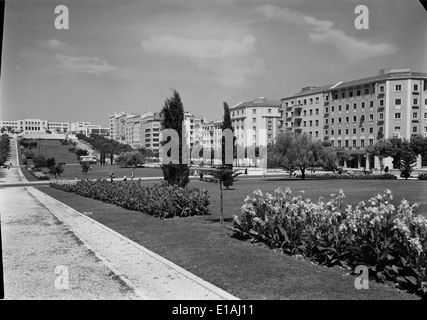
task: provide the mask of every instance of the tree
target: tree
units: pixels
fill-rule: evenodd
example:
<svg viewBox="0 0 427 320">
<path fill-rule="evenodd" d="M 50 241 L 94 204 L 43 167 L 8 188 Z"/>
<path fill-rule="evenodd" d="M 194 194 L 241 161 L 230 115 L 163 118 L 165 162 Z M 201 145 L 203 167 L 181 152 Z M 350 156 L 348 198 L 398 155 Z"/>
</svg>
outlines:
<svg viewBox="0 0 427 320">
<path fill-rule="evenodd" d="M 226 186 L 227 190 L 230 185 L 232 185 L 235 180 L 235 176 L 236 178 L 241 173 L 236 170 L 230 169 L 230 167 L 228 166 L 222 166 L 208 170 L 205 170 L 206 174 L 212 175 L 219 183 L 220 193 L 220 209 L 221 207 L 220 216 L 220 222 L 222 225 L 224 221 L 223 208 L 223 190 L 222 185 Z"/>
<path fill-rule="evenodd" d="M 126 152 L 122 153 L 117 157 L 116 162 L 119 166 L 132 166 L 135 168 L 140 164 L 144 164 L 144 158 L 140 152 L 136 151 L 131 151 L 133 152 Z"/>
<path fill-rule="evenodd" d="M 312 140 L 311 136 L 306 133 L 297 134 L 281 133 L 276 139 L 271 149 L 269 157 L 271 159 L 269 164 L 283 167 L 290 171 L 298 169 L 301 171 L 301 177 L 303 181 L 305 178 L 305 172 L 307 168 L 318 166 L 322 166 L 332 154 L 330 149 L 326 150 L 321 143 L 316 142 Z"/>
<path fill-rule="evenodd" d="M 381 174 L 382 174 L 383 168 L 384 168 L 383 159 L 387 157 L 393 157 L 396 151 L 393 142 L 392 143 L 393 140 L 386 139 L 384 140 L 380 140 L 376 142 L 373 146 L 368 146 L 366 149 L 367 152 L 373 156 L 379 157 Z"/>
<path fill-rule="evenodd" d="M 410 147 L 413 152 L 417 155 L 421 155 L 423 159 L 427 157 L 427 137 L 423 137 L 422 135 L 418 134 L 419 135 L 412 136 L 410 142 Z"/>
<path fill-rule="evenodd" d="M 236 137 L 234 137 L 234 127 L 233 129 L 230 113 L 229 107 L 226 101 L 223 104 L 224 111 L 223 120 L 221 127 L 223 133 L 225 129 L 230 129 L 233 134 L 232 159 L 234 158 L 234 154 L 235 144 Z M 221 162 L 223 166 L 228 166 L 231 170 L 233 166 L 232 162 L 231 164 L 226 164 L 226 158 L 225 154 L 227 150 L 226 145 L 226 139 L 224 134 L 223 134 L 221 142 L 222 149 Z"/>
<path fill-rule="evenodd" d="M 76 154 L 78 159 L 80 159 L 81 156 L 86 156 L 88 155 L 88 151 L 83 149 L 79 149 L 74 153 Z"/>
<path fill-rule="evenodd" d="M 410 177 L 412 170 L 413 172 L 413 167 L 414 165 L 415 167 L 417 158 L 413 151 L 409 148 L 411 147 L 407 147 L 401 150 L 400 161 L 400 165 L 401 175 L 399 175 L 407 180 L 408 177 Z"/>
<path fill-rule="evenodd" d="M 90 168 L 90 164 L 87 162 L 83 162 L 81 163 L 82 173 L 86 175 L 88 172 Z"/>
<path fill-rule="evenodd" d="M 53 175 L 54 175 L 54 176 L 56 180 L 56 177 L 61 175 L 63 173 L 64 169 L 62 165 L 60 164 L 56 164 L 50 168 L 49 169 L 49 173 Z"/>
<path fill-rule="evenodd" d="M 35 168 L 39 168 L 46 167 L 46 161 L 45 157 L 41 156 L 34 156 L 33 161 Z"/>
<path fill-rule="evenodd" d="M 47 158 L 45 162 L 45 166 L 50 169 L 54 167 L 56 165 L 56 161 L 54 157 L 49 157 L 51 158 Z"/>
<path fill-rule="evenodd" d="M 178 133 L 179 143 L 179 156 L 178 163 L 174 163 L 162 164 L 161 166 L 165 180 L 170 184 L 174 185 L 178 185 L 181 187 L 185 187 L 189 182 L 189 169 L 188 165 L 183 163 L 183 158 L 182 150 L 186 141 L 186 135 L 182 127 L 184 116 L 184 108 L 177 90 L 173 90 L 173 96 L 165 100 L 165 104 L 161 111 L 161 124 L 162 130 L 167 129 L 173 129 Z M 170 136 L 167 141 L 162 141 L 162 147 L 171 140 Z"/>
</svg>

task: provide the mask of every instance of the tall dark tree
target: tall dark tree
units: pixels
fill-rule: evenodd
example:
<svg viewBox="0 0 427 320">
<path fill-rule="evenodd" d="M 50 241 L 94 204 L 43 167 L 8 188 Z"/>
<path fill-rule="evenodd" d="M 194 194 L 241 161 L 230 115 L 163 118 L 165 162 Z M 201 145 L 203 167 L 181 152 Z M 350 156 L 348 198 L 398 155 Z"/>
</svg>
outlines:
<svg viewBox="0 0 427 320">
<path fill-rule="evenodd" d="M 165 180 L 169 182 L 169 184 L 185 187 L 189 182 L 189 169 L 188 164 L 183 163 L 183 146 L 187 143 L 186 134 L 182 127 L 184 119 L 184 110 L 179 93 L 174 89 L 171 97 L 165 100 L 164 106 L 161 111 L 161 126 L 162 130 L 167 129 L 173 129 L 178 133 L 179 141 L 179 159 L 178 163 L 172 163 L 162 164 L 161 166 Z M 167 141 L 162 141 L 162 147 L 171 140 L 170 136 Z"/>
<path fill-rule="evenodd" d="M 234 128 L 232 124 L 229 107 L 226 101 L 223 103 L 224 113 L 223 118 L 223 122 L 221 126 L 222 131 L 229 129 L 232 131 L 233 135 L 233 146 L 232 159 L 234 158 L 235 142 L 236 138 L 234 136 Z M 223 167 L 224 166 L 228 166 L 231 170 L 233 166 L 231 162 L 231 164 L 226 164 L 225 154 L 227 149 L 226 146 L 226 140 L 224 134 L 222 137 L 222 158 L 221 158 Z"/>
</svg>

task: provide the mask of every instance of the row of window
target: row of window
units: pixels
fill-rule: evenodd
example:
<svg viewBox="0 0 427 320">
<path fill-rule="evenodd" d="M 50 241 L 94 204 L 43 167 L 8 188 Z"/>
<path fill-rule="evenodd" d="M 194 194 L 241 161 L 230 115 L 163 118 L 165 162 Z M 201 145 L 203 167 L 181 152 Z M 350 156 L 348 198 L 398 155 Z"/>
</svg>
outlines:
<svg viewBox="0 0 427 320">
<path fill-rule="evenodd" d="M 239 115 L 239 112 L 241 111 L 241 113 L 243 116 L 245 109 L 241 110 L 234 111 L 232 113 L 232 117 Z M 270 115 L 272 113 L 272 109 L 270 108 L 269 107 L 267 111 Z M 256 114 L 257 109 L 255 108 L 253 109 L 252 110 L 252 114 Z"/>
<path fill-rule="evenodd" d="M 339 136 L 342 135 L 343 130 L 342 129 L 338 129 L 337 131 L 337 135 Z M 350 134 L 350 129 L 346 128 L 344 131 L 346 136 Z M 369 129 L 369 134 L 374 134 L 374 129 L 375 128 L 371 127 Z M 357 134 L 357 128 L 353 128 L 352 130 L 352 134 L 355 135 Z M 361 127 L 363 128 L 360 128 L 360 134 L 365 134 L 365 128 Z M 382 133 L 383 131 L 383 127 L 378 127 L 378 133 Z M 335 131 L 333 128 L 330 132 L 332 136 L 335 135 Z M 329 134 L 329 130 L 325 130 L 325 135 L 328 136 Z"/>
<path fill-rule="evenodd" d="M 332 140 L 331 142 L 333 147 L 350 147 L 350 140 L 344 140 L 344 143 L 342 143 L 342 140 L 338 140 L 336 141 Z M 353 148 L 357 148 L 357 140 L 351 140 L 352 142 L 352 146 Z M 373 146 L 374 144 L 374 139 L 369 139 L 368 142 L 369 146 Z M 360 141 L 360 147 L 365 147 L 365 140 L 363 139 L 361 140 Z"/>
</svg>

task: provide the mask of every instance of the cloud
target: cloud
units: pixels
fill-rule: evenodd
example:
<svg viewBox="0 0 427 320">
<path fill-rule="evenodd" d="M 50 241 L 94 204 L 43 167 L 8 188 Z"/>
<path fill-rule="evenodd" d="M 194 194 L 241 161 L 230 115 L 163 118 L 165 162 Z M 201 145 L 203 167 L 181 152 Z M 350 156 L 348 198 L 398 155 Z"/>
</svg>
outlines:
<svg viewBox="0 0 427 320">
<path fill-rule="evenodd" d="M 173 55 L 194 58 L 220 58 L 244 56 L 254 52 L 255 37 L 248 35 L 239 40 L 231 39 L 201 39 L 178 37 L 167 35 L 161 35 L 142 42 L 143 49 L 150 53 L 165 55 Z"/>
<path fill-rule="evenodd" d="M 311 16 L 304 15 L 296 11 L 285 8 L 281 8 L 273 5 L 263 5 L 255 10 L 262 15 L 266 20 L 284 21 L 293 23 L 300 26 L 309 28 L 309 38 L 312 42 L 330 44 L 345 55 L 349 60 L 355 62 L 367 59 L 379 57 L 396 53 L 398 50 L 394 45 L 386 43 L 377 43 L 373 44 L 363 40 L 359 40 L 346 34 L 344 31 L 334 28 L 334 22 L 326 20 L 319 20 Z"/>
<path fill-rule="evenodd" d="M 99 76 L 99 75 L 108 74 L 112 73 L 116 71 L 115 67 L 110 65 L 107 61 L 98 57 L 84 57 L 68 56 L 60 54 L 56 54 L 55 59 L 57 62 L 57 66 L 61 69 L 71 72 L 91 74 Z"/>
<path fill-rule="evenodd" d="M 264 68 L 262 59 L 256 57 L 255 53 L 255 37 L 248 34 L 233 38 L 222 38 L 218 37 L 214 38 L 187 37 L 166 34 L 151 37 L 141 43 L 142 48 L 148 53 L 155 55 L 159 55 L 177 57 L 182 57 L 192 60 L 201 70 L 208 71 L 212 74 L 212 79 L 225 86 L 238 87 L 245 86 L 250 78 L 262 72 Z"/>
</svg>

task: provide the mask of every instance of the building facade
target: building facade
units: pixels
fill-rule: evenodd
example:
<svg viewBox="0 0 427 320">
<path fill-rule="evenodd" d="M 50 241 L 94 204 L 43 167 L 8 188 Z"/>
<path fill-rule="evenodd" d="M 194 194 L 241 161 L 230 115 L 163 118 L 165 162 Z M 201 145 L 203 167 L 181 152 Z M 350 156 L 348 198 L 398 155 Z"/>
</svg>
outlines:
<svg viewBox="0 0 427 320">
<path fill-rule="evenodd" d="M 272 143 L 279 131 L 279 122 L 280 116 L 279 109 L 281 106 L 281 100 L 269 100 L 263 97 L 259 98 L 251 101 L 238 103 L 238 104 L 230 108 L 230 113 L 236 139 L 236 143 L 244 147 L 253 146 L 266 146 Z"/>
<path fill-rule="evenodd" d="M 401 69 L 395 70 L 383 69 L 375 76 L 333 84 L 328 86 L 304 88 L 294 96 L 281 99 L 282 124 L 281 129 L 286 132 L 307 132 L 316 138 L 328 141 L 335 147 L 342 147 L 352 156 L 353 160 L 342 163 L 344 167 L 359 168 L 379 168 L 380 164 L 377 158 L 370 157 L 365 148 L 373 145 L 379 140 L 395 136 L 404 139 L 410 139 L 412 135 L 422 134 L 427 138 L 427 73 L 412 72 L 408 69 Z M 427 166 L 427 160 L 419 158 L 416 167 Z M 387 159 L 384 164 L 392 168 L 391 159 Z"/>
<path fill-rule="evenodd" d="M 65 122 L 54 122 L 46 120 L 38 119 L 21 119 L 23 120 L 9 121 L 0 121 L 0 128 L 5 128 L 9 131 L 14 131 L 15 133 L 28 134 L 43 134 L 51 132 L 52 133 L 65 133 L 69 132 L 69 123 Z"/>
</svg>

